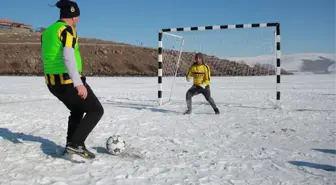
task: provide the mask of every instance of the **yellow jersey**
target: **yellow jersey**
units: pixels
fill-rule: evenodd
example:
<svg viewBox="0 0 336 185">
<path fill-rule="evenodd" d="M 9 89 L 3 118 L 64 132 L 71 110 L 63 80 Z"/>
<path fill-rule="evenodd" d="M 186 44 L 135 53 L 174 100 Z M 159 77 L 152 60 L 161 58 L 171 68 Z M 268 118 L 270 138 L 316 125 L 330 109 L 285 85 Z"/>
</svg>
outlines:
<svg viewBox="0 0 336 185">
<path fill-rule="evenodd" d="M 186 76 L 187 80 L 189 81 L 192 76 L 193 80 L 193 84 L 198 86 L 205 85 L 205 86 L 210 85 L 210 67 L 206 64 L 192 64 L 190 67 Z"/>
</svg>

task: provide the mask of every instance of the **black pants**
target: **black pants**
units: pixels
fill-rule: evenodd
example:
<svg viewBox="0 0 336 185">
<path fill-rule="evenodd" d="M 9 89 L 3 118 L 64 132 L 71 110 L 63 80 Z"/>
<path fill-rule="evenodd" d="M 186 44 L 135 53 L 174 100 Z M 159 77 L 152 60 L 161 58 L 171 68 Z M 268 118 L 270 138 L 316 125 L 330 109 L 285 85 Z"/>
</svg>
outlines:
<svg viewBox="0 0 336 185">
<path fill-rule="evenodd" d="M 77 91 L 73 84 L 61 85 L 52 86 L 48 85 L 49 91 L 61 101 L 70 111 L 70 115 L 68 118 L 67 142 L 71 142 L 76 144 L 83 145 L 87 137 L 91 132 L 104 114 L 104 110 L 101 104 L 88 84 L 83 81 L 87 89 L 88 94 L 86 99 L 83 99 L 79 96 Z"/>
<path fill-rule="evenodd" d="M 204 88 L 194 85 L 193 86 L 189 88 L 186 94 L 186 99 L 188 112 L 192 110 L 192 97 L 198 95 L 198 94 L 202 94 L 209 103 L 213 109 L 216 109 L 217 107 L 214 100 L 211 96 L 211 93 L 209 85 Z"/>
</svg>

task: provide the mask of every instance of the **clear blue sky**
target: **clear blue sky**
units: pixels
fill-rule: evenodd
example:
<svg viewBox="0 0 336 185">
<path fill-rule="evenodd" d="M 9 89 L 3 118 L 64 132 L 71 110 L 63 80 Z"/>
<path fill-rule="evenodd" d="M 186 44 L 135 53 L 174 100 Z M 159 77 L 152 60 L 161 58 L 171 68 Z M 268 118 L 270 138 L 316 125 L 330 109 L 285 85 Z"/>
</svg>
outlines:
<svg viewBox="0 0 336 185">
<path fill-rule="evenodd" d="M 164 28 L 245 23 L 274 22 L 281 22 L 281 36 L 282 52 L 286 54 L 316 52 L 335 53 L 335 0 L 283 0 L 279 1 L 271 0 L 181 0 L 168 0 L 164 1 L 150 0 L 101 0 L 97 1 L 87 0 L 77 0 L 82 13 L 78 31 L 81 37 L 92 37 L 134 44 L 142 43 L 146 46 L 157 47 L 157 30 Z M 233 30 L 197 33 L 177 33 L 186 37 L 186 49 L 195 50 L 202 50 L 228 56 L 241 56 L 267 54 L 273 52 L 270 48 L 274 49 L 272 29 L 254 28 L 246 30 Z M 36 27 L 45 27 L 58 19 L 59 10 L 55 7 L 49 7 L 48 4 L 55 4 L 55 0 L 6 0 L 1 3 L 0 10 L 0 19 L 9 19 L 30 24 Z M 174 40 L 170 38 L 165 43 Z"/>
</svg>

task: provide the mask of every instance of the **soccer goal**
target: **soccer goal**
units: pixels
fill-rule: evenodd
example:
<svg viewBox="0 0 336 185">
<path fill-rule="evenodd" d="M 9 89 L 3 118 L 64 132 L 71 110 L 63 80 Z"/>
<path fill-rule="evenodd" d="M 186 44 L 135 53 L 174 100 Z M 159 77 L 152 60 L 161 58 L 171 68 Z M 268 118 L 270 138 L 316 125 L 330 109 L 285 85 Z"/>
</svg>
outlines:
<svg viewBox="0 0 336 185">
<path fill-rule="evenodd" d="M 206 63 L 210 66 L 211 74 L 211 90 L 218 96 L 226 96 L 226 103 L 238 102 L 242 105 L 248 99 L 257 102 L 269 101 L 276 107 L 280 106 L 280 81 L 281 73 L 280 60 L 281 56 L 280 47 L 280 23 L 254 23 L 252 24 L 218 25 L 208 26 L 200 26 L 163 29 L 159 31 L 158 36 L 158 106 L 178 101 L 183 102 L 186 90 L 192 85 L 184 80 L 188 70 L 194 59 L 195 54 L 199 52 L 204 54 Z M 260 54 L 249 59 L 236 57 L 229 54 L 239 51 L 246 56 L 252 51 L 258 50 L 258 47 L 265 52 L 256 54 Z M 243 28 L 263 28 L 272 29 L 273 31 L 267 30 L 258 36 L 251 34 L 252 30 L 242 29 Z M 236 37 L 230 36 L 229 30 L 241 30 L 235 33 Z M 196 34 L 189 36 L 191 32 Z M 209 40 L 210 36 L 213 40 Z M 205 35 L 209 37 L 202 37 Z"/>
</svg>

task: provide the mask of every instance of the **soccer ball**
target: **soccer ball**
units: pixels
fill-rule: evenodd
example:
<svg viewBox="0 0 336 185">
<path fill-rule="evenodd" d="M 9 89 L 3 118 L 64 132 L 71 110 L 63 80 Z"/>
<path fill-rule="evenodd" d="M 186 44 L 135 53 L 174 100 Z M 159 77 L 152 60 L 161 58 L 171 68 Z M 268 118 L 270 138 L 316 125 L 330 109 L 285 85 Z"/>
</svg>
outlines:
<svg viewBox="0 0 336 185">
<path fill-rule="evenodd" d="M 106 142 L 106 148 L 109 153 L 113 155 L 117 155 L 125 151 L 126 147 L 126 144 L 122 137 L 119 135 L 113 135 L 108 138 Z"/>
</svg>

